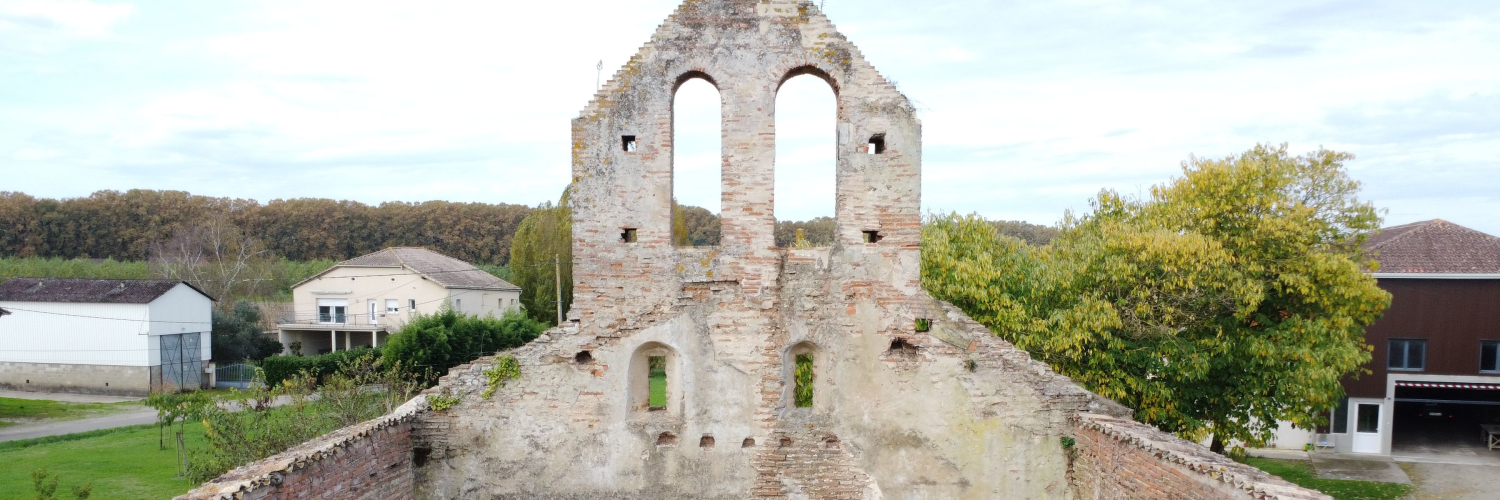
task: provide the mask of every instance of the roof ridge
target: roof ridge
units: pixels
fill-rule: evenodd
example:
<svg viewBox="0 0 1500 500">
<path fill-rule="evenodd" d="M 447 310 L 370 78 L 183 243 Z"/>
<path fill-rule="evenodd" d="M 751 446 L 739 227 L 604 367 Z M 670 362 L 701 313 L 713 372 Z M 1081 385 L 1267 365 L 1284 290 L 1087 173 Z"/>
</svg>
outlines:
<svg viewBox="0 0 1500 500">
<path fill-rule="evenodd" d="M 1401 228 L 1408 228 L 1391 236 L 1387 239 L 1373 243 L 1368 246 L 1368 250 L 1375 250 L 1387 246 L 1393 242 L 1400 240 L 1411 234 L 1428 228 L 1431 223 L 1438 222 L 1447 222 L 1440 219 L 1431 219 L 1433 220 L 1422 221 L 1383 228 L 1377 234 Z"/>
</svg>

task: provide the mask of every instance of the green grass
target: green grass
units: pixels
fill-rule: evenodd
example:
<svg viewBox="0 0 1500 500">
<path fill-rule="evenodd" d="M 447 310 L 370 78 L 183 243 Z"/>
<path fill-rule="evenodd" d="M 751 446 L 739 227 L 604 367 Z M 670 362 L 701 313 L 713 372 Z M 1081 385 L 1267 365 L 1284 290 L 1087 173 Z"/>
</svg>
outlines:
<svg viewBox="0 0 1500 500">
<path fill-rule="evenodd" d="M 1247 457 L 1245 463 L 1282 478 L 1297 485 L 1322 492 L 1340 500 L 1391 500 L 1402 497 L 1412 491 L 1409 485 L 1390 483 L 1327 479 L 1319 478 L 1309 462 L 1297 460 L 1282 460 Z"/>
<path fill-rule="evenodd" d="M 168 441 L 168 450 L 159 450 L 158 431 L 154 424 L 67 435 L 0 443 L 0 487 L 0 498 L 9 499 L 34 498 L 30 475 L 32 470 L 46 468 L 53 476 L 60 477 L 59 498 L 70 498 L 63 494 L 71 487 L 93 483 L 92 500 L 157 498 L 170 498 L 190 490 L 197 485 L 177 476 L 176 452 Z M 202 424 L 193 423 L 186 426 L 185 441 L 190 448 L 202 446 Z"/>
<path fill-rule="evenodd" d="M 0 427 L 46 420 L 70 420 L 98 416 L 139 407 L 139 403 L 71 403 L 43 400 L 8 398 L 0 397 Z"/>
<path fill-rule="evenodd" d="M 667 405 L 666 396 L 666 385 L 667 383 L 665 370 L 651 370 L 649 378 L 649 405 L 652 407 L 664 407 Z"/>
</svg>

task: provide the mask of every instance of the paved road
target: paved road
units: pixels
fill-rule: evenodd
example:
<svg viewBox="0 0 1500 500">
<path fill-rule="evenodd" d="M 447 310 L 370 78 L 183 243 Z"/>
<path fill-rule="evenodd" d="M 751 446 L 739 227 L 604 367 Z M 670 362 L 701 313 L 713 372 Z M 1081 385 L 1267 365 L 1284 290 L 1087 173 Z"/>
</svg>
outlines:
<svg viewBox="0 0 1500 500">
<path fill-rule="evenodd" d="M 83 419 L 11 426 L 0 428 L 0 442 L 82 432 L 126 426 L 156 423 L 156 409 L 143 407 L 105 416 Z"/>
<path fill-rule="evenodd" d="M 76 403 L 115 403 L 140 401 L 145 398 L 139 397 L 60 393 L 0 390 L 0 397 L 7 398 L 42 400 Z"/>
</svg>

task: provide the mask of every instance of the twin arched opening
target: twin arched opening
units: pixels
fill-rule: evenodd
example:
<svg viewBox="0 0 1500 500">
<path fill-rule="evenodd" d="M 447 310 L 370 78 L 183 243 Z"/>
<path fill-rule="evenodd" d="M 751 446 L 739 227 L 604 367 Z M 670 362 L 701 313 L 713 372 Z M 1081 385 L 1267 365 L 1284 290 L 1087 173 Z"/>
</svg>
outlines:
<svg viewBox="0 0 1500 500">
<path fill-rule="evenodd" d="M 836 237 L 835 211 L 837 196 L 838 106 L 834 80 L 816 68 L 804 67 L 790 71 L 777 87 L 774 130 L 775 164 L 771 211 L 777 220 L 774 232 L 777 247 L 832 245 Z M 678 246 L 715 246 L 720 243 L 725 161 L 724 100 L 712 76 L 696 71 L 680 76 L 672 92 L 672 242 Z"/>
</svg>

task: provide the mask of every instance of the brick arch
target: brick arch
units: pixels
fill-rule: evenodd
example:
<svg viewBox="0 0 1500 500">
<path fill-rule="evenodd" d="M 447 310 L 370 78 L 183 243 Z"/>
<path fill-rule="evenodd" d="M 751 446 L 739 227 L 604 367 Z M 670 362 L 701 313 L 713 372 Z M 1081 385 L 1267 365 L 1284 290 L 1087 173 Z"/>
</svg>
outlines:
<svg viewBox="0 0 1500 500">
<path fill-rule="evenodd" d="M 721 101 L 723 101 L 722 94 L 723 90 L 718 82 L 718 80 L 705 70 L 695 69 L 684 72 L 675 78 L 672 90 L 674 96 L 683 84 L 692 79 L 701 79 L 706 81 L 715 87 L 721 94 Z"/>
<path fill-rule="evenodd" d="M 831 88 L 837 101 L 841 96 L 841 86 L 838 80 L 828 71 L 814 64 L 802 64 L 784 71 L 782 78 L 777 82 L 776 91 L 778 95 L 782 87 L 790 80 L 799 76 L 810 75 L 815 76 L 827 83 Z"/>
</svg>

